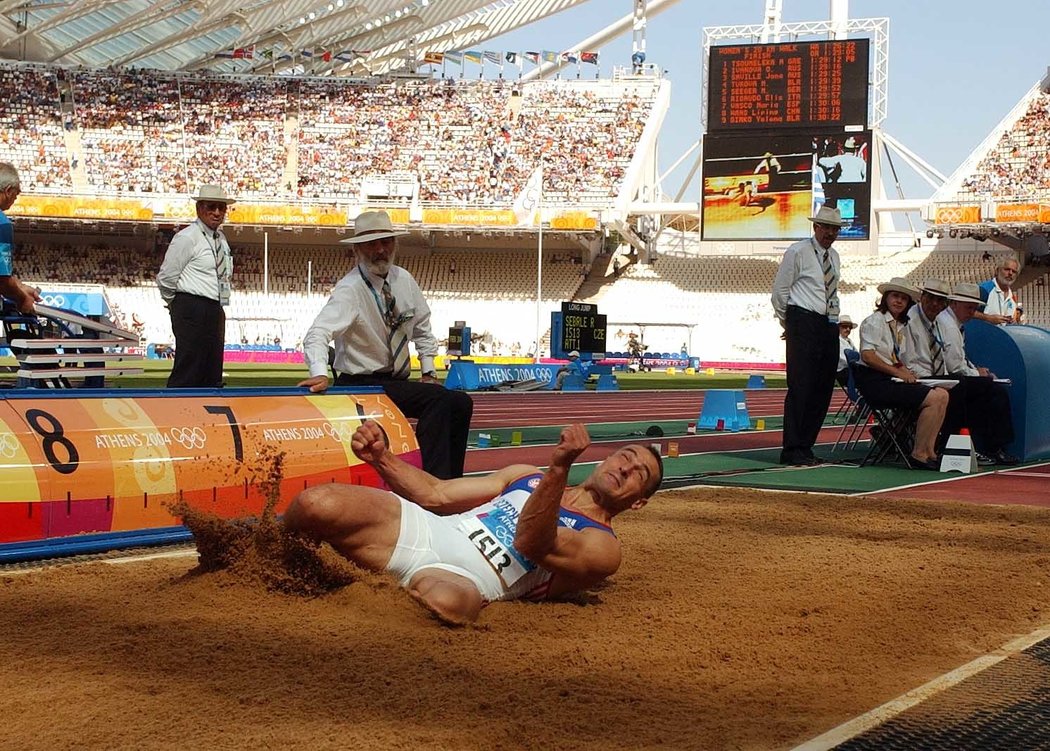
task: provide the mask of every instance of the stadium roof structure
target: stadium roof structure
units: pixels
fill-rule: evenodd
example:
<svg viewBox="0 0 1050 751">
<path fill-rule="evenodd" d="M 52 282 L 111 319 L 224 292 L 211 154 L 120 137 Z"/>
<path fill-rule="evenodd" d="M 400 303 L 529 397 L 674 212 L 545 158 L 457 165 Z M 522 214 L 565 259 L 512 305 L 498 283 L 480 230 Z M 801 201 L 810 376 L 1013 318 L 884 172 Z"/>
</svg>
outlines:
<svg viewBox="0 0 1050 751">
<path fill-rule="evenodd" d="M 210 69 L 219 72 L 304 72 L 316 75 L 380 75 L 399 71 L 412 73 L 428 53 L 462 50 L 588 1 L 586 0 L 0 0 L 0 58 L 91 67 L 126 66 L 164 70 Z"/>
</svg>

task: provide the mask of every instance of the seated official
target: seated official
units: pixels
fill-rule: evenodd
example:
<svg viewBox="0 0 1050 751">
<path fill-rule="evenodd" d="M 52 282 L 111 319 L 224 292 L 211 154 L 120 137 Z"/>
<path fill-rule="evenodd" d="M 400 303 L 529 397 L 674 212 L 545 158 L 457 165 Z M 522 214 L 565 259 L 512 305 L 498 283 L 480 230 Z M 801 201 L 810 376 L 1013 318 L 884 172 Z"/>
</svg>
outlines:
<svg viewBox="0 0 1050 751">
<path fill-rule="evenodd" d="M 564 386 L 565 381 L 569 375 L 577 375 L 586 381 L 587 375 L 588 365 L 580 360 L 580 355 L 578 351 L 573 350 L 567 354 L 569 362 L 557 370 L 555 382 L 554 390 L 562 390 Z"/>
<path fill-rule="evenodd" d="M 921 294 L 903 278 L 896 278 L 877 287 L 881 297 L 874 313 L 865 318 L 860 327 L 860 360 L 854 371 L 856 386 L 868 404 L 877 409 L 888 408 L 918 411 L 913 449 L 908 458 L 909 468 L 939 470 L 936 444 L 949 400 L 948 391 L 919 383 L 916 374 L 905 366 L 902 358 L 908 341 L 905 332 L 908 322 L 908 311 Z"/>
<path fill-rule="evenodd" d="M 849 315 L 844 314 L 839 317 L 838 325 L 839 337 L 839 358 L 838 369 L 836 375 L 836 380 L 840 386 L 846 387 L 848 381 L 849 361 L 847 356 L 847 352 L 857 352 L 856 348 L 853 344 L 850 338 L 851 332 L 858 325 L 854 323 Z"/>
<path fill-rule="evenodd" d="M 942 337 L 945 369 L 950 377 L 960 380 L 960 384 L 955 388 L 947 422 L 950 433 L 957 433 L 961 427 L 969 428 L 979 449 L 978 462 L 983 465 L 1014 465 L 1019 463 L 1019 459 L 1004 450 L 1014 439 L 1010 399 L 1007 387 L 995 381 L 996 375 L 987 368 L 974 366 L 967 357 L 965 348 L 964 327 L 974 316 L 982 301 L 979 286 L 972 283 L 959 283 L 954 286 L 948 298 L 948 306 L 936 319 Z"/>
</svg>

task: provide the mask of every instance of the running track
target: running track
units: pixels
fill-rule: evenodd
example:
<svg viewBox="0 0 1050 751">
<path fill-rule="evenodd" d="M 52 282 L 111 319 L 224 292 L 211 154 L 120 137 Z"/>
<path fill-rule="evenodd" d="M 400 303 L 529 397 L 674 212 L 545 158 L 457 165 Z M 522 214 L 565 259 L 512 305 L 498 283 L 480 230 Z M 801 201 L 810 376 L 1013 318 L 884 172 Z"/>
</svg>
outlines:
<svg viewBox="0 0 1050 751">
<path fill-rule="evenodd" d="M 699 390 L 661 391 L 473 393 L 474 409 L 471 430 L 500 429 L 508 430 L 536 426 L 553 426 L 579 422 L 587 424 L 631 422 L 697 421 L 702 409 L 704 392 Z M 888 497 L 1050 506 L 1050 495 L 1044 491 L 1050 476 L 1050 465 L 1038 465 L 999 471 L 975 476 L 945 475 L 943 479 L 881 491 L 878 495 Z M 765 430 L 676 436 L 682 453 L 719 452 L 778 447 L 781 443 L 781 430 Z M 544 466 L 549 458 L 551 445 L 535 445 L 469 450 L 466 459 L 466 472 L 484 472 L 517 462 Z M 752 419 L 782 416 L 785 389 L 745 390 L 748 413 Z M 581 457 L 581 462 L 597 462 L 624 444 L 646 440 L 642 436 L 628 439 L 596 440 Z M 819 439 L 820 443 L 835 441 L 840 428 L 824 428 Z M 843 398 L 837 391 L 830 410 L 837 410 Z"/>
</svg>

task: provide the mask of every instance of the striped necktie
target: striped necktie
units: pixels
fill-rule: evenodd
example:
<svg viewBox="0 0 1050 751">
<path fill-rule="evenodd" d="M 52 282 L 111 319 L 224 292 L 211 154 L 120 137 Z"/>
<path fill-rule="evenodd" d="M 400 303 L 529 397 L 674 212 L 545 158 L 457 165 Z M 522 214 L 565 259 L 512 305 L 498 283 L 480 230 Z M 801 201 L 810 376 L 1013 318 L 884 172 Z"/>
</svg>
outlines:
<svg viewBox="0 0 1050 751">
<path fill-rule="evenodd" d="M 391 373 L 392 377 L 400 379 L 407 379 L 410 371 L 410 356 L 407 337 L 403 331 L 403 326 L 399 319 L 396 308 L 396 304 L 388 280 L 384 280 L 382 288 L 382 294 L 386 312 L 386 321 L 389 329 L 388 340 L 392 357 L 393 366 Z"/>
<path fill-rule="evenodd" d="M 936 376 L 945 375 L 942 347 L 940 338 L 937 332 L 936 321 L 928 329 L 930 336 L 931 370 L 931 375 Z"/>
<path fill-rule="evenodd" d="M 217 274 L 220 279 L 225 279 L 229 278 L 229 255 L 223 246 L 221 238 L 218 231 L 213 231 L 213 239 L 215 243 L 214 247 L 216 259 L 216 270 Z"/>
<path fill-rule="evenodd" d="M 837 288 L 838 280 L 830 254 L 830 249 L 825 249 L 823 253 L 822 262 L 827 303 L 827 315 L 830 320 L 837 321 L 840 310 L 840 305 Z"/>
</svg>

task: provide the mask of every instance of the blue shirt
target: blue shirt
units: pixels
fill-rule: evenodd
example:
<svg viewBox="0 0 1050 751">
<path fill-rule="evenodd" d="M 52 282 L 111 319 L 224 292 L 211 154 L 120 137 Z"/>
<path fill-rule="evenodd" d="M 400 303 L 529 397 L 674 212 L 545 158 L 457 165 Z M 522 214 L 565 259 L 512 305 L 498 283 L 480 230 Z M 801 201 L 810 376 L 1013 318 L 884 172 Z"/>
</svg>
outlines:
<svg viewBox="0 0 1050 751">
<path fill-rule="evenodd" d="M 0 276 L 11 276 L 13 273 L 13 224 L 3 211 L 0 211 Z"/>
</svg>

